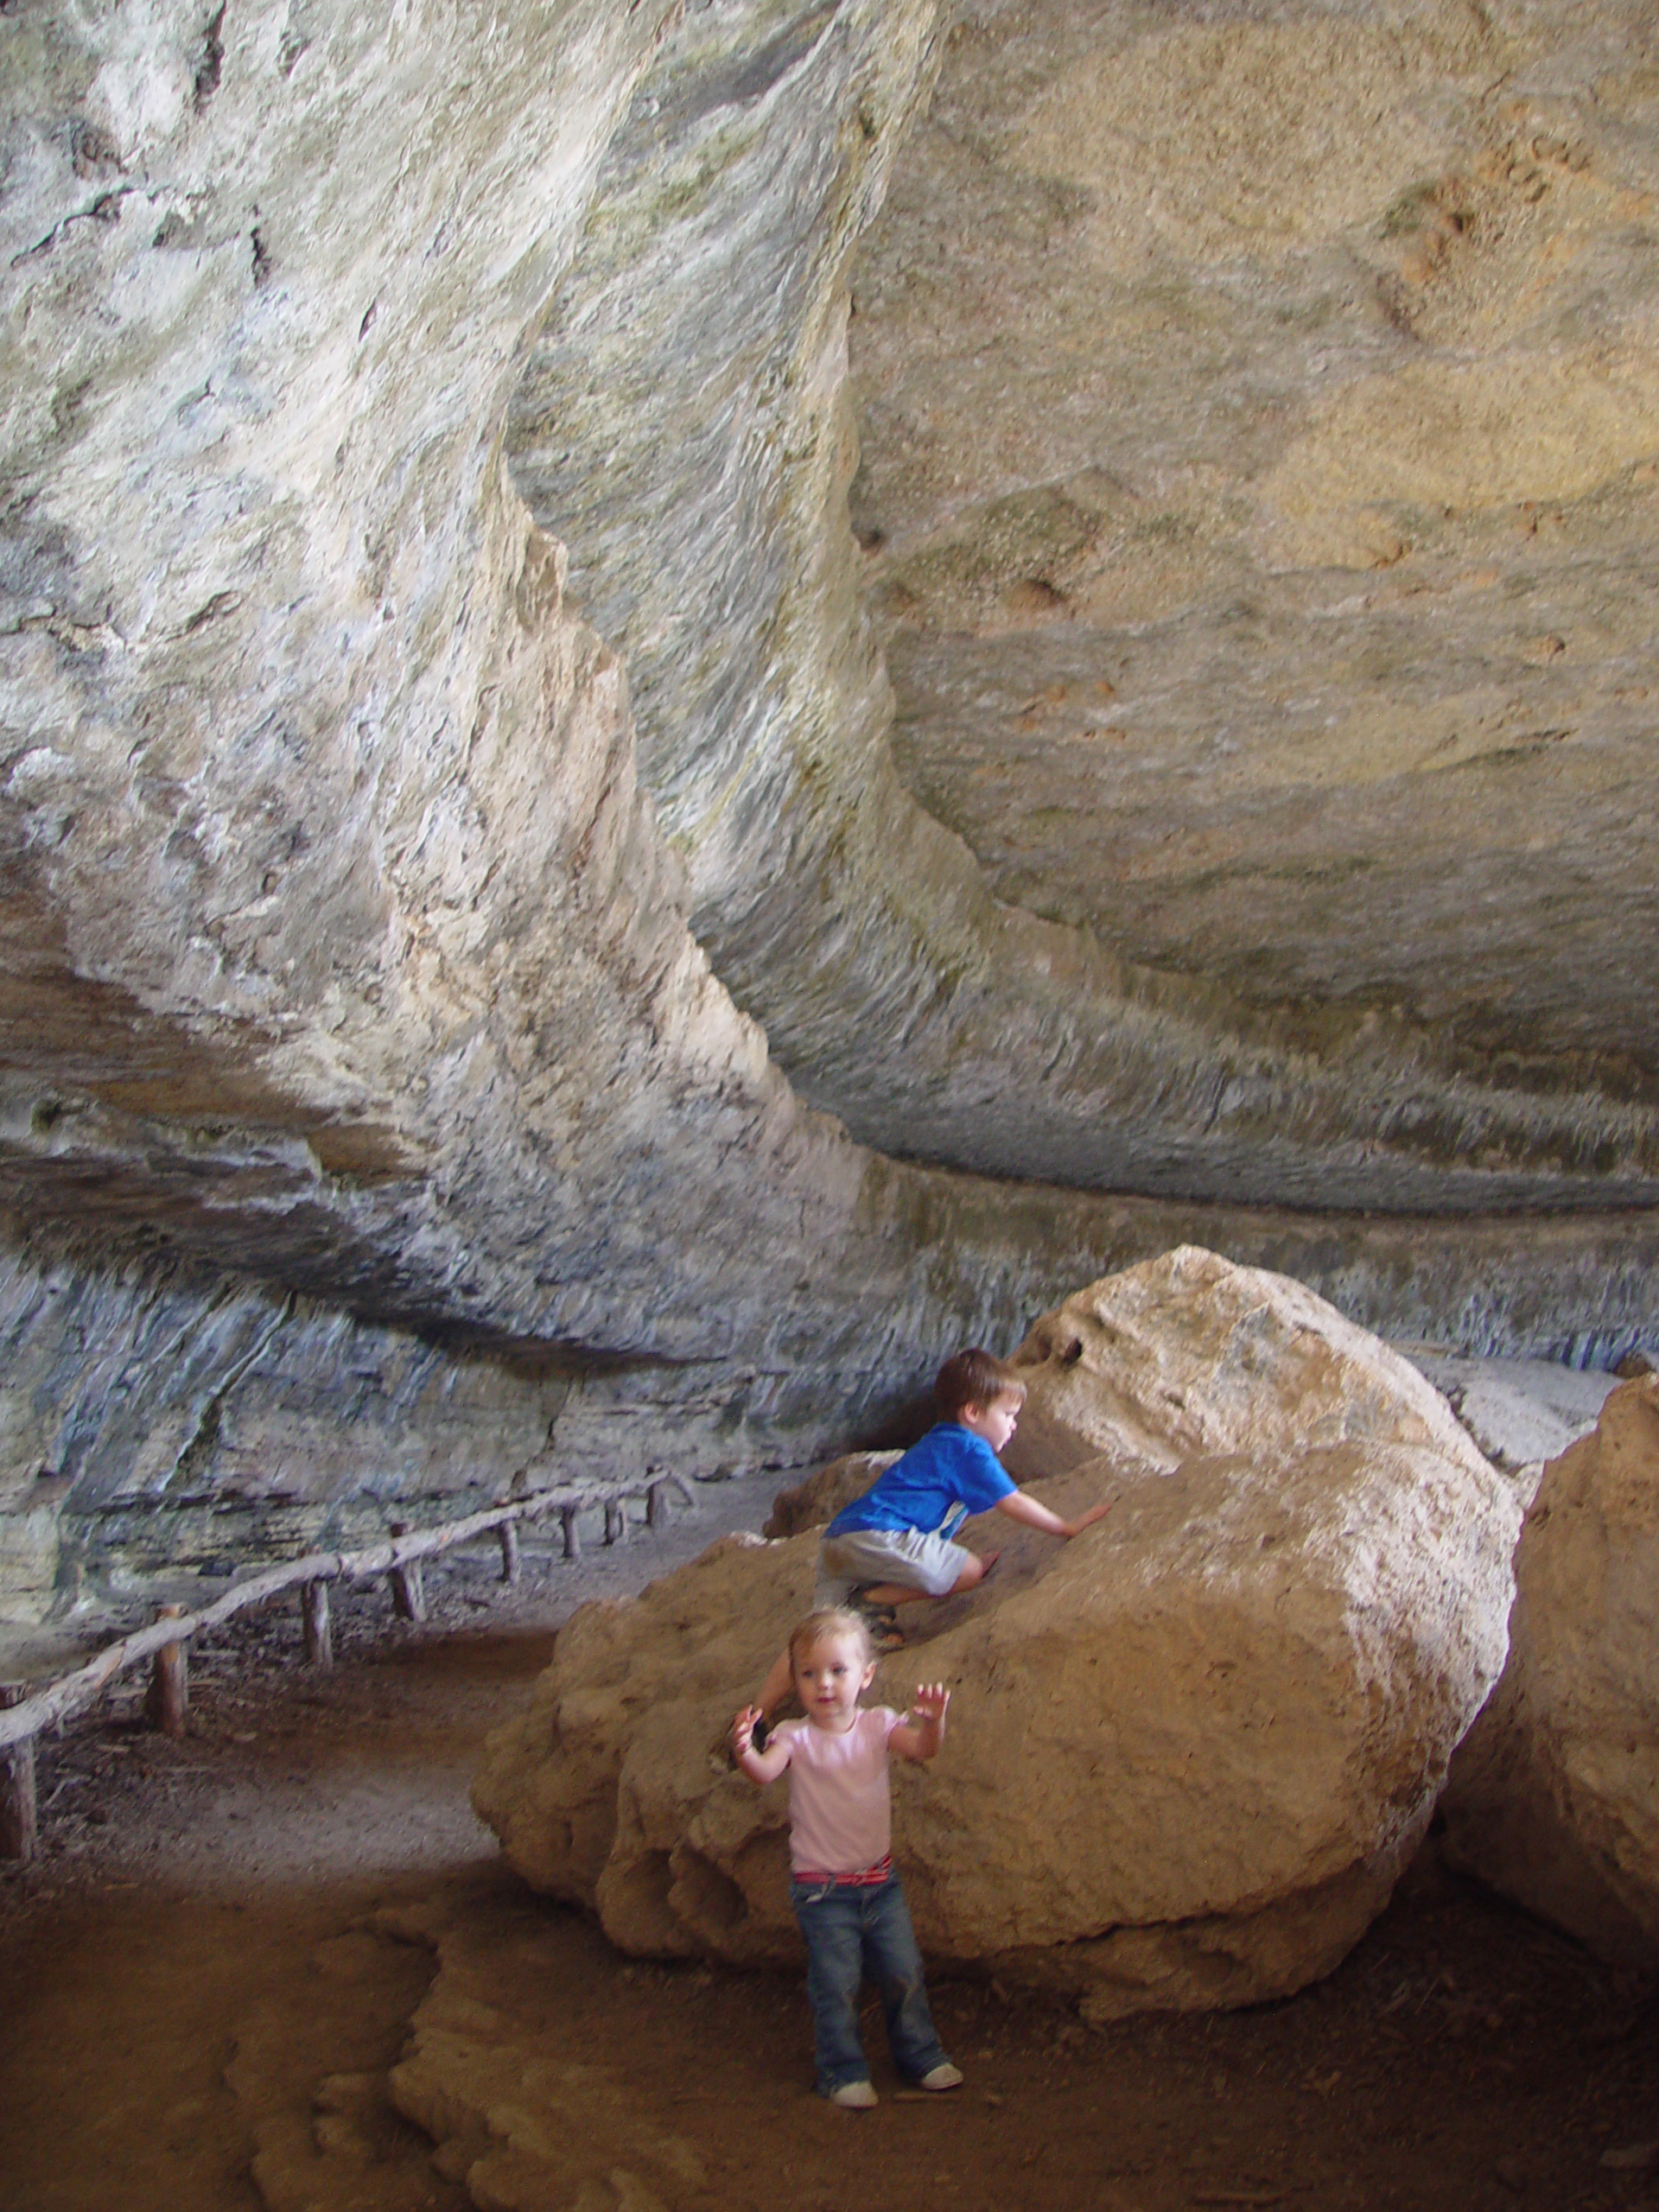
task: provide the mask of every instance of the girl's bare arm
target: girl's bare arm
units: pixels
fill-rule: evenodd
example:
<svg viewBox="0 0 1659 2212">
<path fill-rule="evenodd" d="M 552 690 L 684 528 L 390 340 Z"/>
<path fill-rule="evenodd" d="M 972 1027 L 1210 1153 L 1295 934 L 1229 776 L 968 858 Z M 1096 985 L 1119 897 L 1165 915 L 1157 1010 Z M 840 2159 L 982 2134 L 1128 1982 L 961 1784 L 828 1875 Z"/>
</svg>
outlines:
<svg viewBox="0 0 1659 2212">
<path fill-rule="evenodd" d="M 888 1739 L 889 1750 L 910 1760 L 921 1762 L 934 1756 L 943 1744 L 950 1691 L 941 1683 L 918 1685 L 913 1707 L 920 1717 L 914 1724 L 907 1719 L 891 1732 Z"/>
<path fill-rule="evenodd" d="M 774 1738 L 764 1751 L 757 1751 L 753 1745 L 753 1727 L 762 1716 L 760 1706 L 749 1706 L 741 1709 L 734 1718 L 732 1731 L 732 1747 L 740 1770 L 758 1786 L 771 1782 L 784 1771 L 789 1762 L 790 1750 L 788 1740 Z"/>
</svg>

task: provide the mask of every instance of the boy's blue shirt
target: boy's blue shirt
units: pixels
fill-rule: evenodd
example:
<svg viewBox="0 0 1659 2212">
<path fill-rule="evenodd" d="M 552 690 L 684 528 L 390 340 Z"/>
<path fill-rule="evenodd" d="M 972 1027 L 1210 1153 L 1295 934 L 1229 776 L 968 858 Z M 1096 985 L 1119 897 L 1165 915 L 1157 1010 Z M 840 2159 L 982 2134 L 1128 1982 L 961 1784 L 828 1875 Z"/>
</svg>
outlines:
<svg viewBox="0 0 1659 2212">
<path fill-rule="evenodd" d="M 878 1478 L 870 1490 L 840 1510 L 824 1530 L 826 1538 L 866 1529 L 938 1531 L 959 1503 L 971 1515 L 988 1510 L 1017 1489 L 986 1440 L 957 1422 L 941 1422 Z"/>
</svg>

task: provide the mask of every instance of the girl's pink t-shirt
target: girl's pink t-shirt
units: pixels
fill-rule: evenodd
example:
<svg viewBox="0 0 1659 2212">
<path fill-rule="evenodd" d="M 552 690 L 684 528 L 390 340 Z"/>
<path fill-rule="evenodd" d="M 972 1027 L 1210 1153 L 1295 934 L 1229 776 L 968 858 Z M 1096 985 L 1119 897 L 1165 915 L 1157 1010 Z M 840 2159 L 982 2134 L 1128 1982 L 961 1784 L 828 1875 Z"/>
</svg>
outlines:
<svg viewBox="0 0 1659 2212">
<path fill-rule="evenodd" d="M 859 1711 L 852 1727 L 842 1735 L 817 1728 L 806 1719 L 782 1723 L 776 1732 L 788 1743 L 791 1868 L 825 1874 L 862 1872 L 883 1860 L 892 1847 L 888 1738 L 904 1716 L 887 1707 Z"/>
</svg>

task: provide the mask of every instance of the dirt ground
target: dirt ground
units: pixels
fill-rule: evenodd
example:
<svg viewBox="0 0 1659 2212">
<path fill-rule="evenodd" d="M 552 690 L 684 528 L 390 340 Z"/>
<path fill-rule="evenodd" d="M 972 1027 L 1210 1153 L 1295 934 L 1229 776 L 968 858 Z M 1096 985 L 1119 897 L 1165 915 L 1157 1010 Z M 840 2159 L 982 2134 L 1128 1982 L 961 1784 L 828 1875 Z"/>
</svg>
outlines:
<svg viewBox="0 0 1659 2212">
<path fill-rule="evenodd" d="M 1421 1859 L 1391 1909 L 1337 1975 L 1293 2000 L 1227 2016 L 1146 2018 L 1096 2032 L 1058 2005 L 969 1980 L 935 1983 L 939 2029 L 968 2082 L 945 2099 L 903 2090 L 879 2055 L 877 2111 L 843 2114 L 811 2096 L 809 2019 L 797 1980 L 628 1962 L 582 1916 L 534 1898 L 504 1866 L 466 1800 L 482 1732 L 520 1699 L 575 1602 L 634 1587 L 767 1503 L 732 1493 L 576 1568 L 528 1551 L 522 1583 L 502 1589 L 493 1552 L 459 1557 L 428 1577 L 433 1615 L 420 1629 L 393 1621 L 383 1591 L 356 1594 L 337 1615 L 338 1666 L 327 1675 L 305 1670 L 291 1611 L 247 1621 L 193 1659 L 191 1732 L 175 1744 L 148 1732 L 137 1695 L 103 1707 L 41 1751 L 43 1852 L 0 1880 L 0 2209 L 28 2212 L 467 2212 L 472 2200 L 388 2100 L 386 2084 L 436 1967 L 420 1929 L 445 1923 L 501 1976 L 501 2005 L 536 2004 L 535 2033 L 650 2126 L 690 2143 L 697 2169 L 671 2212 L 890 2206 L 909 2212 L 1012 2212 L 1027 2206 L 1159 2212 L 1198 2206 L 1465 2212 L 1502 2207 L 1620 2208 L 1659 2202 L 1659 2011 L 1650 1990 Z M 547 2206 L 589 2212 L 573 2142 L 571 2190 Z"/>
</svg>

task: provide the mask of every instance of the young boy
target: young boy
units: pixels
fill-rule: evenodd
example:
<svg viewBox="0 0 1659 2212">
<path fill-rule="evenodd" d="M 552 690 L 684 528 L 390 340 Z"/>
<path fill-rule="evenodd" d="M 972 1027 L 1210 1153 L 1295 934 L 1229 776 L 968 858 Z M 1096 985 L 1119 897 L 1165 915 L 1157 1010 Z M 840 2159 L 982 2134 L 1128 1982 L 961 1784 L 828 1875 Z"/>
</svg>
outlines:
<svg viewBox="0 0 1659 2212">
<path fill-rule="evenodd" d="M 937 1599 L 972 1590 L 990 1573 L 1001 1554 L 977 1555 L 951 1539 L 962 1519 L 994 1508 L 1026 1524 L 1069 1541 L 1109 1511 L 1111 1500 L 1099 1502 L 1070 1522 L 1017 1487 L 996 1458 L 1014 1433 L 1027 1390 L 1016 1370 L 982 1349 L 970 1348 L 948 1358 L 935 1381 L 936 1425 L 866 1492 L 837 1512 L 823 1533 L 816 1603 L 820 1607 L 853 1604 L 875 1615 L 875 1642 L 884 1649 L 901 1644 L 888 1608 L 925 1597 Z M 775 1662 L 759 1694 L 759 1713 L 765 1722 L 785 1695 L 791 1677 L 786 1652 Z"/>
<path fill-rule="evenodd" d="M 753 1741 L 759 1708 L 746 1707 L 733 1721 L 732 1746 L 740 1769 L 759 1786 L 789 1770 L 791 1901 L 806 1943 L 819 2094 L 844 2108 L 866 2109 L 877 2103 L 858 2029 L 858 1998 L 866 1972 L 880 1993 L 893 2060 L 901 2073 L 926 2090 L 948 2091 L 963 2080 L 938 2043 L 925 1993 L 923 1966 L 890 1851 L 889 1754 L 919 1761 L 934 1757 L 943 1742 L 950 1693 L 941 1683 L 918 1687 L 916 1722 L 885 1707 L 864 1711 L 858 1702 L 876 1671 L 867 1625 L 861 1615 L 842 1608 L 815 1611 L 791 1635 L 787 1654 L 807 1719 L 778 1725 L 763 1751 Z"/>
</svg>

